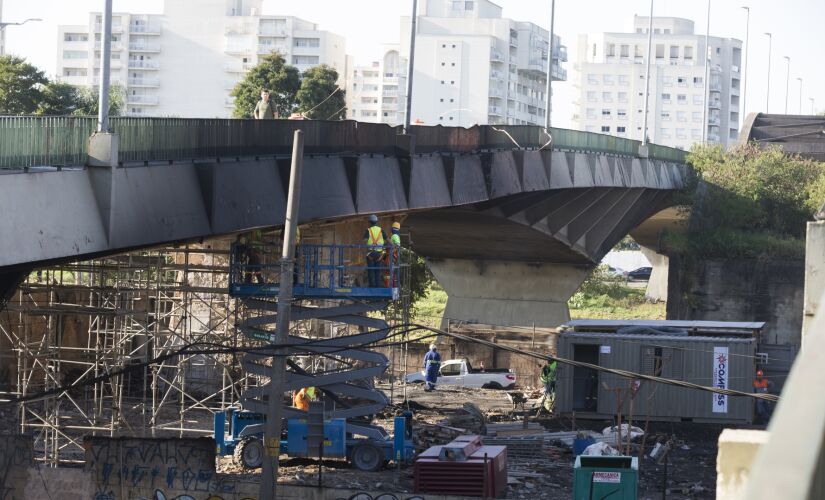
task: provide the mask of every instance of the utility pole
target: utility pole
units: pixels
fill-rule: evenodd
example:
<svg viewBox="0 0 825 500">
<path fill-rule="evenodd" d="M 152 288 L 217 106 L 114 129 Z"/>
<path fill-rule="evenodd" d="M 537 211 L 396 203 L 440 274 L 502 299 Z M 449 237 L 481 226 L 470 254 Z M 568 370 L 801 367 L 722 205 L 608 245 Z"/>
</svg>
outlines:
<svg viewBox="0 0 825 500">
<path fill-rule="evenodd" d="M 406 107 L 404 129 L 405 134 L 410 134 L 411 112 L 413 82 L 414 66 L 415 46 L 417 26 L 417 8 L 418 0 L 413 0 L 413 4 L 411 20 L 410 45 L 410 51 L 408 61 Z"/>
<path fill-rule="evenodd" d="M 740 115 L 741 115 L 743 122 L 746 116 L 747 80 L 748 59 L 750 46 L 749 45 L 749 22 L 750 10 L 748 6 L 741 7 L 746 11 L 746 25 L 745 48 L 743 75 L 742 106 Z"/>
<path fill-rule="evenodd" d="M 705 39 L 704 84 L 703 113 L 702 124 L 703 124 L 702 139 L 703 144 L 707 143 L 708 129 L 708 120 L 709 90 L 709 61 L 711 57 L 711 49 L 709 43 L 710 10 L 711 5 L 709 0 L 707 0 L 707 22 Z"/>
<path fill-rule="evenodd" d="M 800 77 L 796 77 L 799 82 L 799 109 L 798 111 L 799 115 L 802 115 L 802 89 L 803 79 Z"/>
<path fill-rule="evenodd" d="M 109 97 L 110 75 L 111 47 L 112 5 L 112 0 L 105 0 L 102 28 L 102 39 L 100 71 L 98 123 L 97 132 L 105 133 L 109 132 Z"/>
<path fill-rule="evenodd" d="M 548 129 L 548 134 L 551 126 L 552 98 L 552 81 L 554 50 L 554 22 L 555 0 L 551 0 L 550 28 L 549 32 L 548 61 L 546 88 L 546 105 L 545 128 Z"/>
<path fill-rule="evenodd" d="M 0 56 L 5 55 L 5 32 L 7 26 L 17 26 L 25 24 L 30 21 L 34 22 L 41 21 L 43 20 L 39 18 L 30 18 L 25 20 L 21 22 L 2 22 L 2 0 L 0 0 Z"/>
<path fill-rule="evenodd" d="M 653 20 L 653 8 L 654 0 L 650 0 L 650 8 L 648 28 L 648 39 L 647 56 L 645 78 L 645 90 L 643 110 L 643 125 L 642 130 L 643 134 L 642 141 L 642 146 L 646 146 L 648 141 L 648 110 L 649 102 L 650 80 L 650 75 L 652 52 Z"/>
<path fill-rule="evenodd" d="M 768 36 L 769 41 L 768 54 L 767 75 L 767 79 L 766 83 L 767 87 L 766 98 L 766 114 L 770 113 L 769 112 L 770 92 L 770 79 L 771 57 L 772 34 L 766 31 L 765 35 Z"/>
<path fill-rule="evenodd" d="M 786 61 L 786 86 L 785 107 L 784 114 L 788 115 L 788 104 L 789 90 L 790 56 L 783 56 Z"/>
<path fill-rule="evenodd" d="M 298 211 L 300 199 L 304 139 L 302 130 L 295 130 L 292 157 L 280 271 L 276 332 L 270 336 L 273 354 L 270 379 L 264 441 L 265 456 L 263 462 L 260 495 L 261 500 L 273 500 L 277 497 L 276 492 L 282 423 L 283 383 L 285 376 L 285 367 L 286 351 L 278 348 L 288 339 L 293 293 L 293 270 Z"/>
</svg>

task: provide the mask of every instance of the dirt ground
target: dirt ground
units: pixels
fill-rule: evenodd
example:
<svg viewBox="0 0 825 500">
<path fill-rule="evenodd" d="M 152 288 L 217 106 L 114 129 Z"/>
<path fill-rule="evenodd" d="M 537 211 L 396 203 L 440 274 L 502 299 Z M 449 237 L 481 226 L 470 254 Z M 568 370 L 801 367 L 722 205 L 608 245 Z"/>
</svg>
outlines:
<svg viewBox="0 0 825 500">
<path fill-rule="evenodd" d="M 667 460 L 667 499 L 710 499 L 715 497 L 717 439 L 723 426 L 691 423 L 651 423 L 645 452 L 640 461 L 639 499 L 661 499 L 665 467 L 647 456 L 657 438 L 667 437 L 673 444 Z M 473 402 L 483 413 L 490 424 L 512 421 L 509 414 L 512 406 L 504 391 L 476 389 L 443 388 L 428 394 L 419 387 L 407 387 L 405 403 L 403 390 L 393 389 L 393 405 L 375 419 L 391 430 L 390 418 L 399 410 L 409 408 L 414 411 L 419 444 L 423 446 L 439 440 L 439 424 L 444 425 L 456 420 L 466 422 L 469 416 L 461 409 L 466 402 Z M 574 454 L 571 450 L 560 444 L 545 449 L 540 457 L 508 454 L 508 484 L 506 499 L 566 499 L 572 496 Z M 370 473 L 354 470 L 342 461 L 324 460 L 321 481 L 324 486 L 356 489 L 367 491 L 409 492 L 413 490 L 412 466 L 393 467 Z M 307 459 L 283 459 L 280 468 L 280 481 L 293 484 L 318 485 L 318 461 Z M 571 431 L 572 421 L 564 417 L 535 420 L 543 428 L 537 432 Z M 613 423 L 608 421 L 588 421 L 578 418 L 577 430 L 600 431 Z M 244 473 L 228 456 L 220 460 L 219 470 L 229 473 Z M 440 445 L 451 440 L 442 436 Z M 389 395 L 390 387 L 380 387 Z"/>
</svg>

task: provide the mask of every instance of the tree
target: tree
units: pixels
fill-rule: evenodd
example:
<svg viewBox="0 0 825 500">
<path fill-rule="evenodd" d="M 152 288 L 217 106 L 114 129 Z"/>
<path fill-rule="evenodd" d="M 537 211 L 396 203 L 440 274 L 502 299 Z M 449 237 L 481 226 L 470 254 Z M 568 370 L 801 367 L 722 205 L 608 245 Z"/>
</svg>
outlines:
<svg viewBox="0 0 825 500">
<path fill-rule="evenodd" d="M 308 118 L 322 120 L 338 120 L 346 117 L 346 106 L 345 91 L 337 85 L 338 75 L 336 70 L 326 65 L 319 65 L 304 72 L 300 88 L 297 94 L 298 109 Z"/>
<path fill-rule="evenodd" d="M 287 65 L 282 55 L 276 51 L 265 56 L 261 62 L 250 70 L 243 80 L 236 85 L 231 94 L 235 99 L 234 118 L 251 118 L 256 105 L 260 98 L 261 89 L 266 89 L 270 91 L 270 99 L 279 115 L 287 116 L 294 111 L 296 104 L 296 94 L 301 86 L 300 73 L 295 67 Z"/>
<path fill-rule="evenodd" d="M 97 86 L 81 87 L 77 92 L 76 99 L 76 109 L 74 114 L 80 116 L 97 116 L 99 108 L 99 90 Z M 118 116 L 122 113 L 125 103 L 125 89 L 118 84 L 112 84 L 109 89 L 109 116 Z"/>
<path fill-rule="evenodd" d="M 69 84 L 58 82 L 50 82 L 42 88 L 42 96 L 37 108 L 36 114 L 41 115 L 72 115 L 76 113 L 78 108 L 78 92 L 77 88 Z"/>
<path fill-rule="evenodd" d="M 19 57 L 8 55 L 0 56 L 0 114 L 14 115 L 33 114 L 37 111 L 39 103 L 43 100 L 43 86 L 49 82 L 43 72 Z"/>
</svg>

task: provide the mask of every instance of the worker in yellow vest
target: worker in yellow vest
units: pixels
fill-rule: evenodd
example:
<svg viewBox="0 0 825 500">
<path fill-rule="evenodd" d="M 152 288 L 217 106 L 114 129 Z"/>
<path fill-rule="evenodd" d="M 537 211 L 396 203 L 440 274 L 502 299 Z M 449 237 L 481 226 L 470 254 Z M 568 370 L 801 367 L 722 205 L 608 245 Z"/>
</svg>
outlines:
<svg viewBox="0 0 825 500">
<path fill-rule="evenodd" d="M 368 276 L 368 286 L 371 288 L 377 288 L 381 286 L 381 263 L 383 259 L 385 250 L 385 243 L 388 240 L 386 234 L 378 224 L 378 217 L 374 214 L 369 217 L 370 226 L 365 232 L 364 237 L 368 250 L 366 255 Z"/>
</svg>

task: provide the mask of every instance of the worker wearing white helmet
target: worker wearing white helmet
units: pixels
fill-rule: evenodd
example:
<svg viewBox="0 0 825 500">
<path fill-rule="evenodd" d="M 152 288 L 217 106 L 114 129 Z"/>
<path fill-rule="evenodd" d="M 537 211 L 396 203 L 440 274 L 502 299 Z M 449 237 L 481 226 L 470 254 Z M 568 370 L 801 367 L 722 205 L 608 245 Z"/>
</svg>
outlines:
<svg viewBox="0 0 825 500">
<path fill-rule="evenodd" d="M 435 389 L 437 380 L 439 373 L 441 357 L 437 350 L 437 346 L 434 344 L 430 344 L 430 349 L 427 353 L 424 358 L 425 382 L 426 382 L 425 391 L 430 391 Z"/>
</svg>

